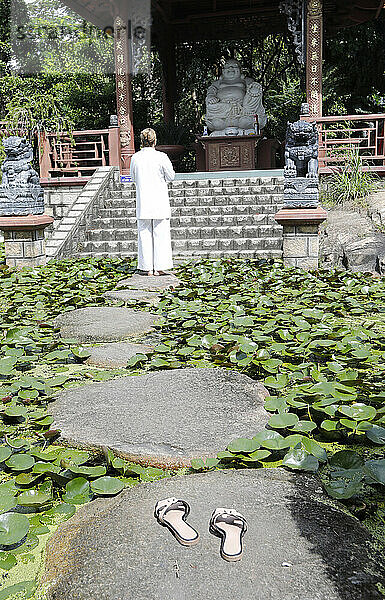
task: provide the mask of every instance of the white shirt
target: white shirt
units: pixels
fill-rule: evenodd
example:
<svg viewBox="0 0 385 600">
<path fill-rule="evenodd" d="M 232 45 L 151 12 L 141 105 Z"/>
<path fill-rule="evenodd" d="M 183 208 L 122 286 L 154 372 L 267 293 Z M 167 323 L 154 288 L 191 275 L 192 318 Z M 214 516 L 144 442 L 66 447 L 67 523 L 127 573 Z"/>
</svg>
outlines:
<svg viewBox="0 0 385 600">
<path fill-rule="evenodd" d="M 130 173 L 132 179 L 136 184 L 136 215 L 138 219 L 167 219 L 171 217 L 171 211 L 169 201 L 167 183 L 175 178 L 175 173 L 171 162 L 169 158 L 165 153 L 158 151 L 151 147 L 146 147 L 134 154 L 131 160 Z"/>
</svg>

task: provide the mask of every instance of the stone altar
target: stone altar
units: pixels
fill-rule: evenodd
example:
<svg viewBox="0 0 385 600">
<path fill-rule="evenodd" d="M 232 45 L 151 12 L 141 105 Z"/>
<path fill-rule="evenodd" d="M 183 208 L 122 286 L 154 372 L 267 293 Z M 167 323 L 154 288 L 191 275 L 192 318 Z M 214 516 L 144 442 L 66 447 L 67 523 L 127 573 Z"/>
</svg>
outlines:
<svg viewBox="0 0 385 600">
<path fill-rule="evenodd" d="M 206 99 L 206 125 L 211 132 L 210 136 L 223 136 L 227 135 L 236 136 L 248 135 L 255 132 L 255 116 L 258 120 L 259 130 L 264 128 L 267 120 L 265 110 L 262 103 L 262 86 L 251 78 L 241 74 L 241 65 L 237 60 L 231 59 L 225 62 L 221 76 L 208 89 Z"/>
<path fill-rule="evenodd" d="M 23 137 L 12 136 L 3 139 L 3 143 L 6 154 L 6 158 L 2 166 L 2 182 L 0 186 L 0 216 L 8 216 L 37 215 L 43 214 L 44 210 L 44 193 L 40 183 L 38 173 L 32 168 L 31 163 L 33 156 L 32 145 Z"/>
<path fill-rule="evenodd" d="M 255 170 L 255 153 L 257 144 L 261 137 L 256 135 L 249 136 L 238 136 L 234 137 L 224 136 L 213 137 L 209 136 L 198 136 L 197 141 L 202 150 L 202 160 L 201 169 L 205 171 L 220 171 Z"/>
</svg>

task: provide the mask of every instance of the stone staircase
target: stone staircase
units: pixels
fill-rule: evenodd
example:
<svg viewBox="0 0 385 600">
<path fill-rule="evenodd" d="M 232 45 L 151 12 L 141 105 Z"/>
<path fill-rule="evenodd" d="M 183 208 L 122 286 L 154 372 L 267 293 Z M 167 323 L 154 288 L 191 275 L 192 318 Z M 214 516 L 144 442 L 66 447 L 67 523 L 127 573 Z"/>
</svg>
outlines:
<svg viewBox="0 0 385 600">
<path fill-rule="evenodd" d="M 282 227 L 275 222 L 274 215 L 283 205 L 283 177 L 255 177 L 253 178 L 179 179 L 169 184 L 170 203 L 172 208 L 171 230 L 174 259 L 178 260 L 199 257 L 252 257 L 270 258 L 282 256 Z M 135 184 L 115 184 L 94 205 L 84 233 L 84 240 L 78 247 L 77 256 L 136 256 L 137 240 L 135 209 Z"/>
</svg>

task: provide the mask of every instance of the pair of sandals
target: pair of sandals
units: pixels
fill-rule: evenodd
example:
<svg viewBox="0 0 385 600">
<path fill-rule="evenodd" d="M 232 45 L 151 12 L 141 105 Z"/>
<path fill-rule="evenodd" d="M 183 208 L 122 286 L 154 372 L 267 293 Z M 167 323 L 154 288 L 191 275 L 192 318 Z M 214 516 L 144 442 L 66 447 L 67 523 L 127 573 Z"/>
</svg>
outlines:
<svg viewBox="0 0 385 600">
<path fill-rule="evenodd" d="M 246 520 L 240 513 L 233 509 L 221 508 L 217 508 L 212 514 L 209 525 L 209 532 L 221 539 L 220 553 L 223 559 L 230 562 L 234 562 L 240 560 L 243 553 L 243 537 L 247 530 L 247 525 Z M 167 527 L 180 544 L 187 546 L 194 546 L 199 540 L 199 534 L 193 527 L 186 522 L 187 517 L 190 511 L 190 506 L 186 501 L 172 497 L 158 501 L 155 507 L 154 515 L 160 525 Z"/>
</svg>

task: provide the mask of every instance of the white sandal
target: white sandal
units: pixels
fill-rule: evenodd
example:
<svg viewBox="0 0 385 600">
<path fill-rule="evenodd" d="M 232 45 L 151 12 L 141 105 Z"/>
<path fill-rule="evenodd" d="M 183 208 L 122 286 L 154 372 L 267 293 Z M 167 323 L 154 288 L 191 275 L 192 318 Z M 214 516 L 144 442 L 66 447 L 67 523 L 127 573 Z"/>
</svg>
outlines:
<svg viewBox="0 0 385 600">
<path fill-rule="evenodd" d="M 233 509 L 221 508 L 217 508 L 212 514 L 210 521 L 209 530 L 213 535 L 221 538 L 220 553 L 223 559 L 230 562 L 234 562 L 240 560 L 243 553 L 243 548 L 242 539 L 247 530 L 247 525 L 246 520 L 240 513 Z"/>
<path fill-rule="evenodd" d="M 199 533 L 192 527 L 186 523 L 186 519 L 190 511 L 190 507 L 186 501 L 172 497 L 157 502 L 154 512 L 154 516 L 161 525 L 168 528 L 180 544 L 187 546 L 195 545 L 199 539 Z"/>
</svg>

